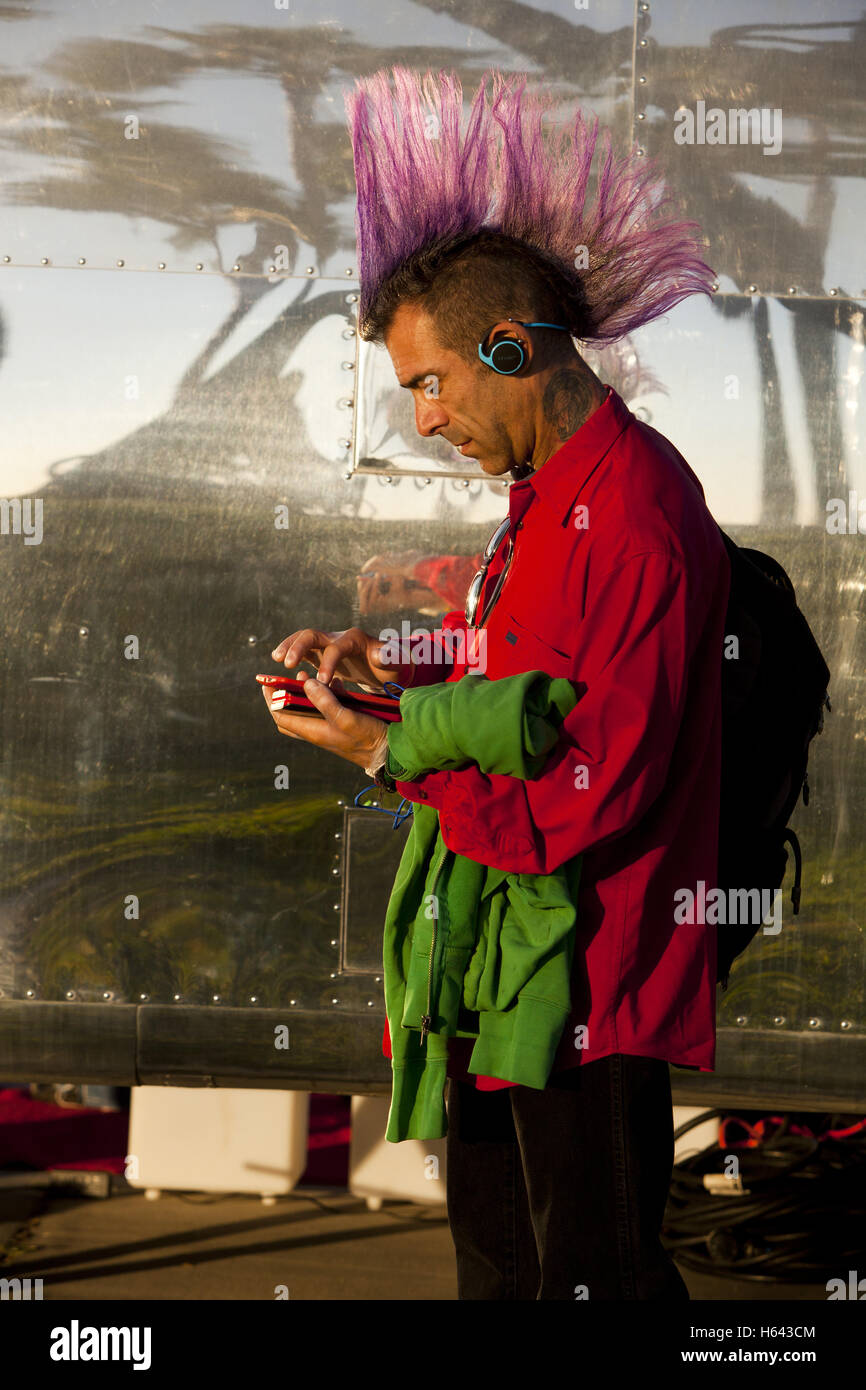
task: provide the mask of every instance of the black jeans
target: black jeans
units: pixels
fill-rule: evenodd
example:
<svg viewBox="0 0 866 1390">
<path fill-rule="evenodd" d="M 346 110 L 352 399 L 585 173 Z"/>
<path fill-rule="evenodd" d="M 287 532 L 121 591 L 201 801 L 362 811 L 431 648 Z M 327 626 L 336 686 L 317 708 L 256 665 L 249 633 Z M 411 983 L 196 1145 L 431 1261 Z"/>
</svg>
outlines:
<svg viewBox="0 0 866 1390">
<path fill-rule="evenodd" d="M 449 1081 L 446 1189 L 449 1223 L 456 1251 L 459 1299 L 689 1300 L 688 1290 L 672 1259 L 661 1246 L 660 1233 L 673 1166 L 673 1115 L 668 1062 L 615 1053 L 551 1077 L 544 1091 L 518 1086 L 495 1092 L 480 1092 L 468 1083 Z"/>
</svg>

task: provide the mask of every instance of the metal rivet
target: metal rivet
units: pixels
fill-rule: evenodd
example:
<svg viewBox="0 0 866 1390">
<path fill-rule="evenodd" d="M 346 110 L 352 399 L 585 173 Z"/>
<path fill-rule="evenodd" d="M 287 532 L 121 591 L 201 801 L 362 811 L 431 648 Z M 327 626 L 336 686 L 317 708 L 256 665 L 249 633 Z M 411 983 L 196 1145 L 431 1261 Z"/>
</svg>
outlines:
<svg viewBox="0 0 866 1390">
<path fill-rule="evenodd" d="M 339 999 L 335 997 L 331 1000 L 332 1005 L 335 1005 L 339 1003 Z"/>
<path fill-rule="evenodd" d="M 10 263 L 11 259 L 8 255 L 4 255 L 3 259 L 3 263 L 7 264 Z"/>
<path fill-rule="evenodd" d="M 751 284 L 747 286 L 747 291 L 749 294 L 753 294 L 757 293 L 757 285 Z"/>
<path fill-rule="evenodd" d="M 347 471 L 341 475 L 344 480 L 350 480 L 353 476 L 353 472 Z"/>
<path fill-rule="evenodd" d="M 369 1007 L 373 1007 L 374 1005 L 374 1001 L 370 1000 L 367 1001 L 367 1006 Z"/>
<path fill-rule="evenodd" d="M 196 263 L 195 269 L 200 272 L 203 268 L 203 264 L 201 263 Z"/>
<path fill-rule="evenodd" d="M 645 113 L 640 111 L 637 115 L 637 120 L 641 121 L 645 120 Z"/>
<path fill-rule="evenodd" d="M 797 290 L 797 286 L 788 286 L 788 294 L 796 294 Z"/>
<path fill-rule="evenodd" d="M 258 997 L 259 996 L 253 995 L 250 998 L 249 1002 L 254 1005 L 259 1002 Z"/>
<path fill-rule="evenodd" d="M 79 629 L 79 636 L 83 637 L 87 637 L 89 634 L 89 629 L 85 626 L 80 626 Z"/>
<path fill-rule="evenodd" d="M 330 946 L 333 948 L 337 947 L 338 943 L 337 939 L 332 939 L 330 942 Z"/>
<path fill-rule="evenodd" d="M 255 635 L 250 635 L 247 639 L 248 645 L 256 645 L 258 640 Z"/>
<path fill-rule="evenodd" d="M 640 76 L 638 79 L 639 84 L 645 84 L 647 80 L 646 76 Z"/>
<path fill-rule="evenodd" d="M 747 1022 L 747 1016 L 739 1015 L 736 1019 L 736 1023 L 740 1026 L 745 1026 Z"/>
<path fill-rule="evenodd" d="M 852 1026 L 852 1022 L 846 1019 L 841 1021 L 840 1025 L 841 1029 L 846 1030 L 850 1029 Z"/>
<path fill-rule="evenodd" d="M 35 991 L 29 988 L 25 993 L 25 997 L 30 998 L 35 998 Z"/>
<path fill-rule="evenodd" d="M 238 263 L 234 263 L 232 267 L 232 272 L 236 272 L 240 271 L 241 267 Z"/>
<path fill-rule="evenodd" d="M 160 270 L 164 270 L 166 267 L 166 263 L 161 261 L 157 263 Z"/>
<path fill-rule="evenodd" d="M 343 370 L 347 370 L 350 371 L 354 370 L 355 362 L 345 361 L 341 364 Z"/>
<path fill-rule="evenodd" d="M 638 147 L 637 151 L 638 157 L 644 157 L 646 153 L 646 149 L 642 147 Z"/>
<path fill-rule="evenodd" d="M 74 990 L 68 990 L 65 995 L 66 999 L 71 1000 L 75 999 L 76 995 Z"/>
<path fill-rule="evenodd" d="M 343 450 L 348 450 L 351 446 L 351 440 L 344 438 L 338 441 L 338 443 Z"/>
<path fill-rule="evenodd" d="M 643 48 L 647 47 L 647 42 L 648 42 L 645 38 L 639 39 L 639 46 Z"/>
<path fill-rule="evenodd" d="M 352 278 L 354 274 L 354 270 L 350 267 L 351 268 L 346 268 L 344 273 L 347 277 Z"/>
<path fill-rule="evenodd" d="M 836 287 L 829 288 L 829 296 L 836 296 L 839 292 Z"/>
<path fill-rule="evenodd" d="M 85 258 L 81 257 L 83 258 L 78 258 L 78 264 L 81 265 L 85 265 L 86 263 Z"/>
<path fill-rule="evenodd" d="M 359 295 L 356 293 L 350 293 L 345 296 L 345 303 L 356 303 L 359 299 Z"/>
<path fill-rule="evenodd" d="M 120 268 L 124 267 L 125 263 L 123 260 L 118 260 L 116 261 L 116 265 L 119 269 Z"/>
<path fill-rule="evenodd" d="M 711 286 L 711 291 L 715 293 L 719 291 L 719 282 L 714 282 Z"/>
<path fill-rule="evenodd" d="M 342 337 L 345 339 L 351 339 L 356 335 L 356 331 L 354 327 L 346 327 L 342 332 Z"/>
<path fill-rule="evenodd" d="M 276 268 L 274 265 L 270 265 L 268 269 L 270 274 L 275 274 L 276 272 Z"/>
<path fill-rule="evenodd" d="M 217 993 L 212 996 L 212 1002 L 216 1003 L 220 1002 L 220 997 Z"/>
<path fill-rule="evenodd" d="M 315 268 L 309 265 L 306 269 L 306 275 L 315 275 Z"/>
<path fill-rule="evenodd" d="M 48 258 L 42 258 L 41 260 L 41 264 L 44 265 L 49 265 L 50 262 L 49 262 Z"/>
<path fill-rule="evenodd" d="M 173 1002 L 182 1002 L 183 995 L 178 994 L 173 995 Z"/>
<path fill-rule="evenodd" d="M 375 981 L 376 983 L 380 983 L 381 981 L 381 977 L 375 977 Z"/>
<path fill-rule="evenodd" d="M 785 1016 L 781 1015 L 774 1016 L 774 1024 L 777 1026 L 781 1026 L 786 1022 Z"/>
<path fill-rule="evenodd" d="M 104 991 L 102 996 L 104 1000 L 111 1000 L 113 996 L 110 991 Z"/>
<path fill-rule="evenodd" d="M 293 997 L 289 1002 L 292 1007 L 296 1004 L 296 1001 Z"/>
<path fill-rule="evenodd" d="M 813 1017 L 808 1020 L 808 1026 L 811 1028 L 817 1028 L 821 1026 L 821 1023 L 819 1019 Z"/>
<path fill-rule="evenodd" d="M 149 998 L 149 994 L 143 993 L 139 995 L 140 1002 L 147 1002 Z"/>
</svg>

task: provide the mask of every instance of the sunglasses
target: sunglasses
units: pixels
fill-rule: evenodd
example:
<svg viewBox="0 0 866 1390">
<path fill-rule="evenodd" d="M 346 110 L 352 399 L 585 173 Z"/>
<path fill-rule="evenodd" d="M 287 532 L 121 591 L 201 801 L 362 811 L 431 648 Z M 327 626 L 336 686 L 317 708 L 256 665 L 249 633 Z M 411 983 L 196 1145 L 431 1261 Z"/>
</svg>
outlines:
<svg viewBox="0 0 866 1390">
<path fill-rule="evenodd" d="M 466 622 L 469 627 L 483 627 L 502 589 L 511 561 L 514 549 L 511 532 L 511 520 L 508 516 L 498 526 L 488 542 L 482 557 L 482 565 L 470 584 L 465 611 Z M 476 621 L 480 599 L 489 568 L 500 547 L 507 538 L 508 547 L 504 565 L 498 577 L 492 593 L 488 599 L 480 618 Z"/>
</svg>

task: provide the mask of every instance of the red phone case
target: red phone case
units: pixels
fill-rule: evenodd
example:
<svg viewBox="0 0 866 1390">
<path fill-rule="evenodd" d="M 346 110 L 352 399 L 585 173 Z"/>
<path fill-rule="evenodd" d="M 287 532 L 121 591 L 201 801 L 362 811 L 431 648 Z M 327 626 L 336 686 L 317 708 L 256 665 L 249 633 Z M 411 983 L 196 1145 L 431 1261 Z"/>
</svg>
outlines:
<svg viewBox="0 0 866 1390">
<path fill-rule="evenodd" d="M 304 680 L 259 674 L 256 678 L 260 684 L 275 687 L 275 700 L 280 693 L 286 693 L 283 705 L 271 703 L 271 708 L 294 714 L 302 714 L 322 718 L 320 711 L 304 693 Z M 360 713 L 365 713 L 388 722 L 399 722 L 401 718 L 398 699 L 341 689 L 332 691 L 342 704 Z"/>
</svg>

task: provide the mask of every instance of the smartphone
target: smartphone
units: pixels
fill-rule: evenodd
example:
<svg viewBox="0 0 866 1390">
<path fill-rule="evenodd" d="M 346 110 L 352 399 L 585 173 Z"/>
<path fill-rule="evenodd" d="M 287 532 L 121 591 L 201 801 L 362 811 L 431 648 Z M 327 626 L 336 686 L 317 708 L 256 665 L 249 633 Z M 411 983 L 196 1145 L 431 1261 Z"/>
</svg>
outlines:
<svg viewBox="0 0 866 1390">
<path fill-rule="evenodd" d="M 304 680 L 270 675 L 257 675 L 256 679 L 262 685 L 274 687 L 271 708 L 289 713 L 323 718 L 321 712 L 304 693 Z M 398 699 L 340 689 L 331 691 L 346 707 L 360 713 L 365 713 L 388 722 L 399 722 L 401 718 Z M 280 697 L 284 697 L 282 703 L 275 703 Z"/>
</svg>

